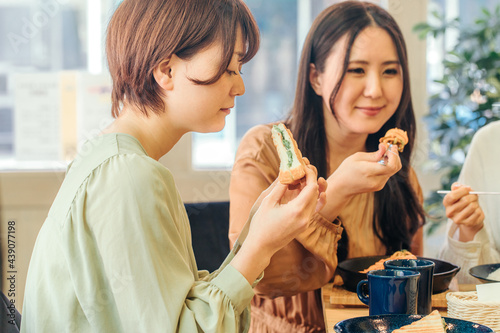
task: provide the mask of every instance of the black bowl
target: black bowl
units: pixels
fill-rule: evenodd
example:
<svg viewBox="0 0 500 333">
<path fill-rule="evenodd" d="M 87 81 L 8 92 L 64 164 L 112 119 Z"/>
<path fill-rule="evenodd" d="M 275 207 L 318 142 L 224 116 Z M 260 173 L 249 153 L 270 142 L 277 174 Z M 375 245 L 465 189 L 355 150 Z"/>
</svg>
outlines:
<svg viewBox="0 0 500 333">
<path fill-rule="evenodd" d="M 338 264 L 336 272 L 338 272 L 344 281 L 344 286 L 348 291 L 356 292 L 357 284 L 362 280 L 367 278 L 367 273 L 360 273 L 360 271 L 364 270 L 381 259 L 387 258 L 390 256 L 369 256 L 367 257 L 359 257 L 345 260 Z M 457 274 L 460 269 L 460 267 L 445 261 L 432 258 L 419 257 L 417 258 L 433 261 L 435 264 L 435 268 L 433 282 L 433 294 L 437 294 L 448 290 L 449 285 L 453 277 Z"/>
<path fill-rule="evenodd" d="M 492 280 L 487 278 L 489 274 L 500 268 L 500 263 L 495 263 L 497 264 L 488 264 L 476 266 L 469 269 L 469 274 L 473 276 L 479 280 L 483 283 L 500 282 L 500 281 Z"/>
</svg>

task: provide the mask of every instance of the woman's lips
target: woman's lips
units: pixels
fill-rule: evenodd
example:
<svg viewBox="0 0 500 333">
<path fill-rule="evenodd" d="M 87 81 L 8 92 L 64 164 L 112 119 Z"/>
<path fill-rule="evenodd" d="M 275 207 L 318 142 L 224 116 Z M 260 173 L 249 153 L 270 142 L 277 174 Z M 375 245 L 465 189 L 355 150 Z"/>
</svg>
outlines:
<svg viewBox="0 0 500 333">
<path fill-rule="evenodd" d="M 382 111 L 383 107 L 383 106 L 381 107 L 357 107 L 358 110 L 369 116 L 374 116 L 378 114 Z"/>
</svg>

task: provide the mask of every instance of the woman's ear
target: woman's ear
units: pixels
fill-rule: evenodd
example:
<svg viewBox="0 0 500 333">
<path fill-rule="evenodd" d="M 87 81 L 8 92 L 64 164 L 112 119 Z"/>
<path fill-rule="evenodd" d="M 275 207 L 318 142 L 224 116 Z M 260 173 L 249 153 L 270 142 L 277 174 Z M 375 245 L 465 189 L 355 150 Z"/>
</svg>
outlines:
<svg viewBox="0 0 500 333">
<path fill-rule="evenodd" d="M 309 63 L 309 80 L 312 87 L 315 92 L 318 96 L 321 96 L 321 81 L 319 75 L 320 74 L 313 63 Z"/>
<path fill-rule="evenodd" d="M 163 60 L 154 70 L 153 74 L 155 79 L 159 86 L 163 88 L 165 90 L 172 90 L 173 88 L 172 69 L 172 59 L 170 56 L 170 58 Z"/>
</svg>

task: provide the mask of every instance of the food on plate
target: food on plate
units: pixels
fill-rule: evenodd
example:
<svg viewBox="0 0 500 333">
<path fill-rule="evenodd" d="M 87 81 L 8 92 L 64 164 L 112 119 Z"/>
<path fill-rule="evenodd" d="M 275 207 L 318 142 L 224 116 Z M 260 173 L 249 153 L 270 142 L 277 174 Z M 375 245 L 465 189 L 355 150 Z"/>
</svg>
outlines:
<svg viewBox="0 0 500 333">
<path fill-rule="evenodd" d="M 366 273 L 372 270 L 379 270 L 384 269 L 384 265 L 383 265 L 385 261 L 396 259 L 417 259 L 417 257 L 407 250 L 401 250 L 393 253 L 390 257 L 381 259 L 374 264 L 370 266 L 364 270 L 360 271 L 362 273 Z"/>
<path fill-rule="evenodd" d="M 434 310 L 428 315 L 424 317 L 419 320 L 392 331 L 392 333 L 409 332 L 413 332 L 418 333 L 422 332 L 429 333 L 446 333 L 446 323 L 440 314 L 438 310 Z"/>
<path fill-rule="evenodd" d="M 403 152 L 404 148 L 404 147 L 408 142 L 407 132 L 398 128 L 392 128 L 387 131 L 384 137 L 380 138 L 379 142 L 383 143 L 387 145 L 397 145 L 399 152 Z"/>
<path fill-rule="evenodd" d="M 279 181 L 283 184 L 294 184 L 296 183 L 305 176 L 305 170 L 306 166 L 296 142 L 293 138 L 293 136 L 289 129 L 288 130 L 284 124 L 281 123 L 277 125 L 273 125 L 272 130 L 272 137 L 280 159 Z"/>
<path fill-rule="evenodd" d="M 488 280 L 499 281 L 500 281 L 500 268 L 499 268 L 494 271 L 490 273 L 489 274 L 487 277 Z"/>
</svg>

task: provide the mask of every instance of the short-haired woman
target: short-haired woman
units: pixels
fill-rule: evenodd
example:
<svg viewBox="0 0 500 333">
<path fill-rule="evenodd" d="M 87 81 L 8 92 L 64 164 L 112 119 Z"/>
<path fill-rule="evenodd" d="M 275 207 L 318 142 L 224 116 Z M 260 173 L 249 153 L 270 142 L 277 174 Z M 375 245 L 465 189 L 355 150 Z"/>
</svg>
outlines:
<svg viewBox="0 0 500 333">
<path fill-rule="evenodd" d="M 190 132 L 213 132 L 221 130 L 237 96 L 245 92 L 240 70 L 242 65 L 253 57 L 258 48 L 259 38 L 255 20 L 242 0 L 123 0 L 108 25 L 107 52 L 110 73 L 113 80 L 112 113 L 116 119 L 101 135 L 87 142 L 71 165 L 37 239 L 29 268 L 22 314 L 22 332 L 245 332 L 249 325 L 249 303 L 254 294 L 253 288 L 273 254 L 306 228 L 312 214 L 324 204 L 326 182 L 317 180 L 315 168 L 310 166 L 301 187 L 292 191 L 285 185 L 273 184 L 253 209 L 246 239 L 233 250 L 218 270 L 212 273 L 198 271 L 193 252 L 188 218 L 171 173 L 157 160 L 170 151 L 183 134 Z"/>
</svg>

